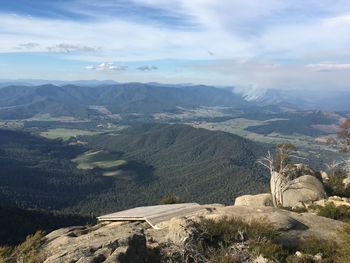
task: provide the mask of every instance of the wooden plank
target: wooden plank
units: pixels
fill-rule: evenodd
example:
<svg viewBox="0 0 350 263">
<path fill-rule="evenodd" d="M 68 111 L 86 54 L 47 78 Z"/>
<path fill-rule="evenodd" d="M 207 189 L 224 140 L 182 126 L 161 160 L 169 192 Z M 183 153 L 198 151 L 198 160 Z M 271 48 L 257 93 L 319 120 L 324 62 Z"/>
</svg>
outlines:
<svg viewBox="0 0 350 263">
<path fill-rule="evenodd" d="M 98 221 L 145 221 L 149 223 L 152 227 L 156 228 L 156 224 L 169 220 L 174 217 L 178 217 L 185 216 L 189 215 L 197 211 L 204 209 L 202 206 L 196 203 L 185 203 L 181 204 L 175 204 L 163 205 L 151 206 L 139 207 L 110 214 L 98 217 Z"/>
</svg>

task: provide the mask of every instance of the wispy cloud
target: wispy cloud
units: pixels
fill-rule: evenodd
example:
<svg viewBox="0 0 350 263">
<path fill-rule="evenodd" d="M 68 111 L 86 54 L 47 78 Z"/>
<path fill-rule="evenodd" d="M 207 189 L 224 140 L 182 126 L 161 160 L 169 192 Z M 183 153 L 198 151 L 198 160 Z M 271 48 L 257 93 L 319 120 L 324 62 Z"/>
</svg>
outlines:
<svg viewBox="0 0 350 263">
<path fill-rule="evenodd" d="M 103 71 L 124 71 L 128 69 L 128 66 L 120 65 L 116 65 L 113 63 L 103 62 L 103 63 L 96 65 L 92 65 L 84 67 L 88 70 Z"/>
<path fill-rule="evenodd" d="M 136 68 L 138 69 L 136 70 L 143 71 L 149 71 L 158 70 L 158 67 L 157 66 L 149 65 L 144 65 Z"/>
<path fill-rule="evenodd" d="M 36 43 L 28 42 L 30 43 L 22 43 L 18 44 L 17 49 L 22 50 L 30 50 L 40 47 L 40 44 Z"/>
<path fill-rule="evenodd" d="M 93 47 L 84 45 L 80 45 L 68 44 L 61 43 L 56 45 L 47 47 L 47 50 L 53 52 L 60 52 L 64 53 L 77 52 L 94 52 L 101 51 L 102 48 L 100 47 Z"/>
<path fill-rule="evenodd" d="M 345 64 L 325 62 L 326 63 L 310 64 L 306 65 L 306 67 L 316 71 L 326 71 L 326 72 L 338 70 L 350 70 L 350 64 Z"/>
</svg>

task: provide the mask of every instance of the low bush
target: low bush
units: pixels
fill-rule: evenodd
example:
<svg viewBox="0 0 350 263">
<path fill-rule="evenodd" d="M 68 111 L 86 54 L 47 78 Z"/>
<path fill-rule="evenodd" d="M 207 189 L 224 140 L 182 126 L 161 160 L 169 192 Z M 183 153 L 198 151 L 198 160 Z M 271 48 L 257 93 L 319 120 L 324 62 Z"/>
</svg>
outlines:
<svg viewBox="0 0 350 263">
<path fill-rule="evenodd" d="M 182 203 L 186 202 L 179 197 L 174 194 L 168 194 L 170 195 L 163 196 L 160 200 L 160 205 L 169 204 L 176 204 Z"/>
<path fill-rule="evenodd" d="M 213 242 L 219 241 L 224 244 L 229 244 L 233 242 L 241 242 L 247 240 L 269 240 L 276 241 L 279 235 L 277 231 L 273 229 L 273 226 L 264 220 L 259 221 L 255 220 L 248 223 L 240 219 L 234 218 L 227 219 L 229 218 L 225 217 L 219 220 L 203 219 L 200 223 L 200 229 L 208 235 L 209 239 Z"/>
<path fill-rule="evenodd" d="M 233 252 L 228 249 L 223 248 L 216 250 L 210 255 L 208 262 L 213 263 L 241 263 L 241 255 L 236 255 L 232 253 Z"/>
<path fill-rule="evenodd" d="M 261 255 L 265 257 L 273 260 L 277 262 L 282 262 L 286 259 L 289 254 L 289 251 L 280 244 L 274 242 L 270 240 L 262 242 L 255 242 L 251 245 L 251 249 L 250 249 L 253 253 L 255 255 Z"/>
<path fill-rule="evenodd" d="M 350 187 L 346 187 L 343 183 L 343 181 L 348 175 L 346 171 L 342 169 L 338 169 L 329 174 L 329 179 L 326 183 L 326 189 L 329 195 L 333 195 L 345 197 L 350 197 Z"/>
<path fill-rule="evenodd" d="M 333 219 L 338 220 L 346 221 L 350 220 L 350 207 L 348 206 L 338 206 L 338 207 L 332 202 L 328 202 L 324 207 L 320 206 L 316 207 L 317 215 Z"/>
<path fill-rule="evenodd" d="M 322 257 L 326 260 L 332 260 L 337 250 L 337 245 L 335 242 L 328 240 L 323 240 L 313 237 L 309 237 L 300 242 L 298 246 L 298 250 L 302 252 L 303 254 L 314 255 L 319 254 L 317 253 L 322 253 Z"/>
<path fill-rule="evenodd" d="M 288 255 L 288 251 L 278 242 L 279 234 L 273 227 L 273 226 L 264 220 L 254 220 L 248 223 L 240 219 L 234 218 L 223 218 L 219 220 L 204 219 L 200 223 L 200 229 L 206 236 L 208 245 L 214 249 L 214 253 L 210 254 L 211 262 L 223 262 L 227 263 L 236 262 L 241 262 L 239 254 L 245 252 L 238 249 L 233 252 L 227 249 L 239 243 L 246 244 L 246 252 L 255 256 L 262 255 L 278 262 L 283 262 Z"/>
</svg>

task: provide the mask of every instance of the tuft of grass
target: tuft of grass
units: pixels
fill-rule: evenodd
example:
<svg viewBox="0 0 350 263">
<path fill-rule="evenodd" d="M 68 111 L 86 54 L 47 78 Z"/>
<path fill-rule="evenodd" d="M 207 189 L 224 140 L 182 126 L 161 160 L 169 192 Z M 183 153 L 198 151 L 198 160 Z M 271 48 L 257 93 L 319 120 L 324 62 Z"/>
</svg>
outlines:
<svg viewBox="0 0 350 263">
<path fill-rule="evenodd" d="M 350 220 L 350 207 L 348 206 L 338 206 L 338 207 L 332 202 L 328 202 L 324 207 L 320 206 L 317 207 L 317 215 L 333 219 L 338 220 L 346 221 Z"/>
<path fill-rule="evenodd" d="M 254 255 L 262 255 L 267 258 L 268 258 L 277 262 L 282 262 L 288 257 L 289 253 L 289 251 L 280 244 L 274 242 L 270 240 L 268 240 L 264 242 L 257 242 L 253 243 L 251 250 L 252 251 Z"/>
<path fill-rule="evenodd" d="M 323 255 L 324 260 L 328 260 L 330 262 L 332 261 L 338 247 L 336 243 L 330 240 L 322 240 L 315 237 L 309 237 L 300 242 L 298 246 L 298 250 L 302 252 L 303 254 L 314 255 L 319 254 L 317 253 L 322 253 Z"/>
<path fill-rule="evenodd" d="M 29 263 L 38 263 L 43 261 L 40 258 L 39 252 L 41 245 L 45 242 L 44 238 L 45 234 L 43 231 L 37 231 L 35 234 L 27 236 L 26 240 L 22 243 L 14 248 L 8 247 L 0 247 L 0 263 L 14 263 L 18 262 Z"/>
<path fill-rule="evenodd" d="M 319 239 L 315 237 L 308 237 L 301 241 L 297 246 L 296 250 L 301 252 L 302 256 L 291 255 L 286 258 L 286 263 L 338 263 L 336 256 L 338 252 L 339 248 L 338 244 L 335 241 Z M 321 260 L 317 260 L 313 257 L 319 253 L 323 254 Z"/>
<path fill-rule="evenodd" d="M 338 233 L 341 239 L 341 242 L 337 251 L 337 253 L 335 257 L 335 262 L 338 263 L 349 263 L 350 261 L 350 226 L 349 224 L 345 224 L 341 229 L 339 229 Z"/>
<path fill-rule="evenodd" d="M 215 241 L 220 240 L 222 243 L 227 244 L 234 242 L 238 242 L 246 240 L 267 240 L 276 241 L 280 234 L 274 229 L 272 225 L 264 220 L 254 220 L 248 223 L 240 219 L 234 218 L 227 219 L 229 218 L 225 217 L 221 219 L 216 221 L 211 219 L 203 219 L 200 223 L 200 227 L 203 232 L 207 234 L 210 240 Z"/>
<path fill-rule="evenodd" d="M 217 250 L 212 253 L 208 261 L 208 262 L 213 263 L 240 263 L 242 262 L 240 256 L 238 255 L 232 254 L 232 253 L 229 249 L 225 248 L 224 248 Z"/>
<path fill-rule="evenodd" d="M 238 243 L 245 243 L 247 246 L 247 251 L 251 255 L 257 256 L 262 255 L 265 257 L 278 262 L 284 262 L 285 258 L 290 254 L 279 242 L 279 233 L 275 230 L 271 224 L 264 220 L 253 220 L 249 222 L 246 222 L 240 219 L 234 218 L 229 219 L 225 217 L 219 220 L 203 219 L 200 223 L 200 229 L 206 235 L 209 246 L 213 248 L 215 252 L 211 255 L 212 262 L 241 262 L 241 256 L 237 254 L 228 251 L 227 248 L 231 247 Z"/>
<path fill-rule="evenodd" d="M 7 258 L 11 255 L 12 249 L 11 247 L 7 246 L 4 246 L 0 247 L 0 263 L 5 263 L 7 262 Z"/>
</svg>

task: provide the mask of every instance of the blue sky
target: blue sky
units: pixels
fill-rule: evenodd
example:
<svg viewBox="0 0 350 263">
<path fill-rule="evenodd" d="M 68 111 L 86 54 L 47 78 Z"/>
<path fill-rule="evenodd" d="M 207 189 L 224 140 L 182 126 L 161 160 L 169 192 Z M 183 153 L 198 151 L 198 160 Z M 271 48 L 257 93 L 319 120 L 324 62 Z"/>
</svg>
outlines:
<svg viewBox="0 0 350 263">
<path fill-rule="evenodd" d="M 178 83 L 199 83 L 219 85 L 230 85 L 249 90 L 276 88 L 286 89 L 301 88 L 348 89 L 350 81 L 350 5 L 348 0 L 170 0 L 30 0 L 0 0 L 0 78 L 7 79 L 29 78 L 70 80 L 85 79 L 110 79 L 122 82 L 132 81 Z"/>
</svg>

